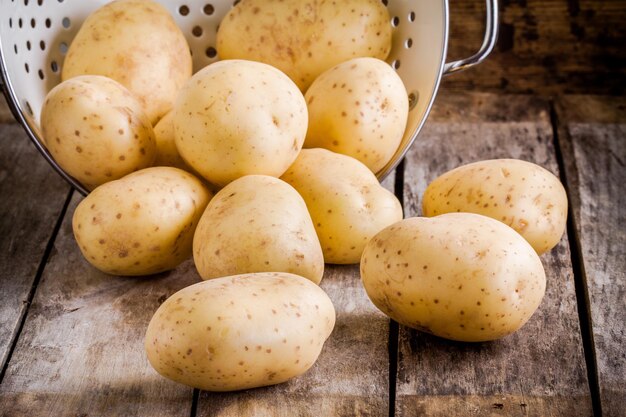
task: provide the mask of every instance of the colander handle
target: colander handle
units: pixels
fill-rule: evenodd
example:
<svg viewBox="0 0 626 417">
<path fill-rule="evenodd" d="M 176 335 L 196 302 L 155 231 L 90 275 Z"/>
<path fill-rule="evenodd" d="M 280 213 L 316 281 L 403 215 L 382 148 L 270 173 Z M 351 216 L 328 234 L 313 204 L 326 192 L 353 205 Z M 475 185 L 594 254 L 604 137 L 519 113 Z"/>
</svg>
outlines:
<svg viewBox="0 0 626 417">
<path fill-rule="evenodd" d="M 465 70 L 480 63 L 487 58 L 494 48 L 497 40 L 499 24 L 498 7 L 498 0 L 486 0 L 486 23 L 484 39 L 481 47 L 477 53 L 468 58 L 451 62 L 445 64 L 443 72 L 445 76 L 456 72 Z"/>
</svg>

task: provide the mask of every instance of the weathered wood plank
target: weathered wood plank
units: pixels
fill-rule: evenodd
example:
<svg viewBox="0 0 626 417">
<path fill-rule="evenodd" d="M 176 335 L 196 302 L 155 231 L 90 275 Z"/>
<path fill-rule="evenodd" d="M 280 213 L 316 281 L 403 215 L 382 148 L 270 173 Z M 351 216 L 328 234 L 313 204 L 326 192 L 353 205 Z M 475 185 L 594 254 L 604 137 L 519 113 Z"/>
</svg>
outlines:
<svg viewBox="0 0 626 417">
<path fill-rule="evenodd" d="M 7 103 L 6 104 L 5 98 L 1 91 L 0 92 L 0 123 L 10 123 L 14 121 L 13 115 L 10 110 Z"/>
<path fill-rule="evenodd" d="M 389 320 L 371 304 L 361 283 L 358 265 L 346 266 L 327 265 L 321 285 L 333 302 L 337 315 L 336 326 L 315 365 L 305 374 L 280 385 L 226 394 L 202 392 L 199 399 L 197 417 L 237 417 L 241 416 L 270 417 L 320 417 L 387 416 L 389 407 L 389 354 L 388 350 Z M 382 184 L 393 192 L 395 177 L 392 173 Z"/>
<path fill-rule="evenodd" d="M 35 281 L 37 270 L 44 255 L 46 246 L 51 237 L 68 195 L 70 188 L 51 168 L 32 145 L 19 125 L 15 124 L 0 124 L 0 140 L 2 148 L 0 155 L 0 262 L 0 370 L 4 366 L 21 319 L 27 307 L 28 296 Z M 0 123 L 3 116 L 0 110 Z"/>
<path fill-rule="evenodd" d="M 427 415 L 432 416 L 502 415 L 511 416 L 548 416 L 552 415 L 587 416 L 592 413 L 578 319 L 574 284 L 566 236 L 552 252 L 543 256 L 548 282 L 546 295 L 538 311 L 520 331 L 499 341 L 488 343 L 462 343 L 447 341 L 400 326 L 396 411 L 399 416 Z M 424 132 L 408 155 L 405 168 L 405 209 L 408 215 L 420 214 L 421 197 L 428 183 L 443 172 L 462 164 L 484 159 L 508 157 L 530 160 L 556 173 L 558 169 L 554 153 L 548 103 L 528 96 L 462 95 L 444 95 L 439 98 L 434 112 Z"/>
<path fill-rule="evenodd" d="M 477 68 L 445 78 L 445 89 L 519 93 L 530 93 L 547 96 L 565 93 L 589 93 L 614 95 L 626 93 L 626 86 L 623 81 L 626 71 L 626 25 L 622 24 L 626 17 L 626 2 L 619 0 L 502 0 L 500 34 L 497 47 L 491 56 Z M 450 23 L 449 60 L 467 57 L 477 51 L 481 43 L 484 29 L 484 0 L 450 1 Z"/>
<path fill-rule="evenodd" d="M 585 279 L 588 293 L 602 409 L 605 416 L 623 416 L 626 400 L 626 280 L 626 199 L 624 195 L 626 177 L 626 98 L 570 96 L 558 100 L 557 107 L 559 126 L 559 137 L 563 147 L 566 175 L 574 208 L 574 221 L 580 245 Z"/>
<path fill-rule="evenodd" d="M 145 278 L 123 278 L 104 275 L 93 268 L 83 259 L 74 240 L 71 228 L 71 218 L 79 197 L 75 195 L 63 223 L 30 309 L 21 335 L 0 388 L 0 416 L 189 416 L 193 390 L 160 377 L 150 366 L 144 353 L 143 340 L 148 322 L 160 303 L 174 292 L 200 280 L 190 260 L 173 272 Z"/>
</svg>

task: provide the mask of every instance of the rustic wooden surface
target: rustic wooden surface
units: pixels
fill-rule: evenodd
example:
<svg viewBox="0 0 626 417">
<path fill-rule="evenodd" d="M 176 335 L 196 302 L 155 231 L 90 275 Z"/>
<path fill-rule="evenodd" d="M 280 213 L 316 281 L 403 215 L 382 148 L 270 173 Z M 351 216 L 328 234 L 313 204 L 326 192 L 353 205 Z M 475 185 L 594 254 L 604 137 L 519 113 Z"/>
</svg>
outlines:
<svg viewBox="0 0 626 417">
<path fill-rule="evenodd" d="M 338 311 L 337 326 L 315 366 L 304 376 L 278 386 L 227 394 L 199 393 L 160 377 L 151 369 L 143 351 L 143 335 L 148 321 L 160 303 L 176 290 L 199 280 L 190 260 L 170 273 L 144 279 L 111 277 L 97 272 L 83 260 L 71 234 L 71 215 L 80 198 L 75 192 L 63 218 L 59 219 L 70 190 L 38 154 L 17 125 L 0 125 L 0 290 L 3 357 L 9 358 L 0 386 L 0 416 L 242 416 L 385 416 L 389 415 L 590 416 L 602 406 L 605 416 L 623 416 L 626 341 L 624 337 L 625 289 L 623 205 L 626 116 L 624 100 L 583 96 L 561 97 L 553 107 L 548 100 L 527 95 L 459 94 L 442 91 L 426 129 L 397 180 L 407 215 L 419 214 L 420 196 L 428 181 L 448 169 L 472 160 L 506 156 L 532 160 L 558 174 L 557 155 L 562 153 L 575 226 L 554 251 L 542 257 L 548 277 L 548 292 L 537 314 L 517 333 L 498 342 L 473 344 L 451 342 L 397 326 L 380 313 L 366 299 L 355 267 L 328 267 L 322 286 L 329 293 Z M 594 336 L 585 339 L 585 328 Z M 385 185 L 393 189 L 393 177 Z"/>
<path fill-rule="evenodd" d="M 501 16 L 500 36 L 496 48 L 490 57 L 479 66 L 466 72 L 447 77 L 443 85 L 447 89 L 457 91 L 476 91 L 506 93 L 521 93 L 545 96 L 574 93 L 614 95 L 624 95 L 626 91 L 626 26 L 623 22 L 626 18 L 626 0 L 500 0 Z M 450 0 L 450 36 L 448 59 L 452 60 L 467 57 L 477 51 L 481 43 L 484 29 L 484 0 Z"/>
<path fill-rule="evenodd" d="M 12 114 L 3 96 L 1 97 L 0 98 L 0 123 L 13 123 L 14 119 Z"/>
<path fill-rule="evenodd" d="M 602 407 L 604 416 L 624 416 L 626 403 L 626 263 L 626 199 L 624 195 L 626 180 L 626 98 L 609 99 L 585 96 L 575 96 L 560 99 L 557 104 L 559 119 L 559 133 L 563 148 L 568 183 L 574 209 L 574 217 L 581 253 L 582 269 L 590 303 L 591 321 Z"/>
<path fill-rule="evenodd" d="M 109 277 L 94 270 L 82 258 L 70 231 L 71 216 L 79 198 L 75 194 L 52 246 L 27 315 L 0 386 L 0 416 L 51 415 L 99 415 L 288 416 L 387 416 L 391 405 L 392 415 L 560 415 L 591 416 L 594 391 L 588 378 L 577 308 L 588 309 L 586 294 L 580 295 L 577 303 L 569 243 L 576 236 L 566 236 L 555 250 L 543 257 L 548 277 L 548 292 L 538 312 L 521 331 L 498 342 L 474 344 L 450 342 L 391 324 L 367 299 L 359 281 L 357 267 L 328 267 L 322 286 L 335 302 L 338 313 L 337 326 L 313 369 L 300 378 L 278 386 L 229 394 L 195 393 L 191 389 L 161 378 L 150 367 L 143 352 L 143 332 L 154 310 L 171 293 L 199 279 L 190 260 L 170 273 L 146 279 Z M 583 225 L 580 244 L 589 287 L 595 349 L 587 356 L 597 356 L 601 398 L 606 415 L 619 415 L 623 401 L 624 349 L 623 331 L 624 295 L 623 235 L 612 241 L 624 219 L 621 199 L 622 182 L 598 180 L 623 176 L 624 130 L 622 115 L 596 117 L 585 123 L 576 118 L 607 114 L 606 101 L 589 104 L 586 97 L 566 97 L 556 108 L 561 143 L 568 174 L 577 188 L 568 183 L 577 223 Z M 558 174 L 548 100 L 529 96 L 501 96 L 490 94 L 451 94 L 442 93 L 424 133 L 412 151 L 399 178 L 407 216 L 419 213 L 419 198 L 428 181 L 448 169 L 471 160 L 505 156 L 532 160 Z M 46 185 L 57 178 L 16 126 L 2 127 L 2 141 L 14 133 L 32 153 L 27 160 L 3 155 L 3 186 L 27 177 L 17 167 L 26 165 L 30 174 L 41 171 Z M 46 207 L 52 213 L 41 225 L 57 222 L 50 203 L 52 196 L 39 189 L 16 207 Z M 12 273 L 31 285 L 34 270 L 3 254 L 3 266 L 24 268 Z M 17 239 L 24 227 L 11 226 L 3 236 L 2 245 Z M 8 299 L 16 292 L 4 280 L 0 294 Z M 5 215 L 0 222 L 4 228 L 19 221 Z M 9 311 L 19 319 L 21 306 L 13 304 Z M 43 257 L 40 249 L 33 257 L 37 266 Z M 61 207 L 67 193 L 57 198 Z M 393 189 L 393 177 L 385 185 Z M 616 308 L 606 309 L 607 300 Z"/>
<path fill-rule="evenodd" d="M 75 193 L 55 242 L 53 251 L 37 289 L 23 329 L 0 388 L 0 408 L 3 416 L 128 416 L 188 416 L 192 400 L 192 390 L 162 378 L 149 367 L 143 346 L 143 337 L 150 318 L 161 302 L 174 292 L 199 280 L 190 261 L 175 271 L 148 278 L 125 278 L 108 276 L 97 271 L 85 262 L 73 237 L 71 226 L 71 217 L 80 197 Z"/>
<path fill-rule="evenodd" d="M 3 369 L 22 318 L 26 310 L 32 286 L 36 281 L 48 242 L 53 235 L 56 222 L 63 209 L 70 187 L 59 177 L 52 173 L 46 163 L 39 162 L 40 158 L 35 148 L 26 140 L 24 130 L 18 124 L 0 124 L 0 141 L 2 149 L 0 153 L 0 211 L 2 218 L 0 222 L 0 284 L 0 369 Z M 0 106 L 0 123 L 2 123 L 3 112 L 4 102 Z M 38 161 L 35 165 L 31 161 Z"/>
<path fill-rule="evenodd" d="M 399 416 L 427 415 L 431 416 L 466 415 L 539 416 L 554 415 L 587 416 L 592 414 L 591 396 L 587 382 L 585 361 L 579 327 L 574 284 L 567 235 L 553 251 L 542 257 L 548 281 L 546 294 L 539 309 L 532 318 L 519 332 L 496 342 L 471 344 L 451 342 L 401 327 L 400 332 L 396 411 Z M 411 150 L 405 163 L 404 182 L 406 215 L 421 215 L 421 197 L 428 183 L 441 174 L 462 164 L 493 158 L 517 158 L 537 163 L 558 175 L 558 167 L 554 152 L 549 103 L 543 100 L 520 96 L 477 95 L 466 96 L 441 96 L 420 141 Z"/>
</svg>

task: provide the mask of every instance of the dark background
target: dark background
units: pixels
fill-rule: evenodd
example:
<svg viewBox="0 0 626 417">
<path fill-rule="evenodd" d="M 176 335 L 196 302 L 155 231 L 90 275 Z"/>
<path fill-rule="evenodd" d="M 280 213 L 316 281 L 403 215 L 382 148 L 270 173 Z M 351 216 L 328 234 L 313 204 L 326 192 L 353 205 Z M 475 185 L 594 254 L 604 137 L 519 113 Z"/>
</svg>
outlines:
<svg viewBox="0 0 626 417">
<path fill-rule="evenodd" d="M 562 94 L 624 95 L 626 74 L 626 0 L 500 0 L 500 33 L 496 48 L 490 57 L 477 68 L 447 77 L 443 86 L 446 90 L 461 91 L 469 90 L 502 93 L 526 93 L 549 97 Z M 481 45 L 484 28 L 484 0 L 450 0 L 450 34 L 448 60 L 453 60 L 472 55 Z"/>
</svg>

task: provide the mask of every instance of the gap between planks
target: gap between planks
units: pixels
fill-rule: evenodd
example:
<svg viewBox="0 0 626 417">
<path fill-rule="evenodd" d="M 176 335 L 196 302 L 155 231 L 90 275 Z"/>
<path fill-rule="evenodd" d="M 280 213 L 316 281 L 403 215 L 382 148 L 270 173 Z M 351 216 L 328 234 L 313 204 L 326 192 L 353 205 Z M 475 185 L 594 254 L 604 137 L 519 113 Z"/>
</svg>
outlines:
<svg viewBox="0 0 626 417">
<path fill-rule="evenodd" d="M 593 337 L 593 326 L 591 314 L 591 308 L 584 264 L 582 257 L 580 236 L 575 226 L 573 209 L 569 207 L 567 217 L 567 235 L 570 248 L 571 263 L 573 271 L 580 327 L 592 405 L 594 416 L 602 416 L 602 412 L 596 353 L 594 348 L 595 344 Z M 560 129 L 559 119 L 554 101 L 550 101 L 550 116 L 553 133 L 555 155 L 559 169 L 559 177 L 565 188 L 570 206 L 577 199 L 573 198 L 573 186 L 566 171 L 563 155 L 563 146 L 566 139 L 561 136 L 567 133 Z"/>
</svg>

